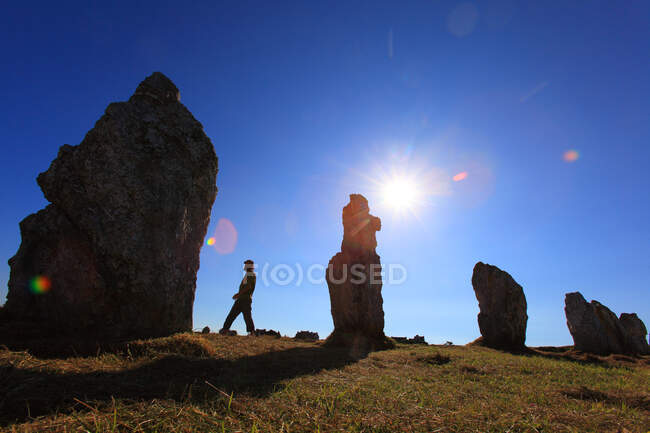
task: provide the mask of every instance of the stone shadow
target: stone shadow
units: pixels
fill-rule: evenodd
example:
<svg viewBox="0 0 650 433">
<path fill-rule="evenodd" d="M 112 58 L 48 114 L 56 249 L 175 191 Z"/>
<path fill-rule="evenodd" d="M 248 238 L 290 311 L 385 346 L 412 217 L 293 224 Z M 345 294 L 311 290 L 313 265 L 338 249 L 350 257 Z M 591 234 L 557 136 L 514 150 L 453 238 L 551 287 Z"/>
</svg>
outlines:
<svg viewBox="0 0 650 433">
<path fill-rule="evenodd" d="M 597 365 L 609 368 L 628 368 L 650 366 L 650 356 L 646 355 L 632 355 L 618 354 L 600 355 L 576 350 L 572 347 L 561 347 L 557 348 L 547 347 L 533 347 L 531 348 L 526 348 L 526 352 L 521 355 L 530 356 L 535 356 L 562 361 L 572 362 L 584 365 Z"/>
<path fill-rule="evenodd" d="M 6 425 L 33 417 L 55 413 L 63 413 L 82 408 L 75 399 L 87 402 L 110 403 L 112 398 L 135 400 L 166 399 L 200 401 L 234 393 L 235 398 L 241 394 L 262 397 L 282 387 L 281 381 L 308 374 L 313 374 L 322 370 L 340 368 L 357 361 L 347 350 L 317 347 L 293 348 L 230 360 L 210 358 L 196 358 L 173 355 L 158 359 L 133 369 L 113 372 L 97 371 L 85 373 L 63 373 L 11 366 L 0 367 L 0 425 Z"/>
<path fill-rule="evenodd" d="M 531 347 L 525 346 L 520 349 L 512 350 L 488 347 L 483 343 L 482 336 L 466 345 L 470 347 L 483 347 L 500 352 L 518 356 L 535 357 L 539 357 L 561 361 L 573 362 L 584 365 L 598 365 L 610 368 L 630 368 L 636 366 L 646 366 L 650 365 L 650 356 L 646 355 L 632 355 L 618 354 L 600 355 L 579 351 L 572 346 L 565 346 L 555 347 L 551 346 Z"/>
</svg>

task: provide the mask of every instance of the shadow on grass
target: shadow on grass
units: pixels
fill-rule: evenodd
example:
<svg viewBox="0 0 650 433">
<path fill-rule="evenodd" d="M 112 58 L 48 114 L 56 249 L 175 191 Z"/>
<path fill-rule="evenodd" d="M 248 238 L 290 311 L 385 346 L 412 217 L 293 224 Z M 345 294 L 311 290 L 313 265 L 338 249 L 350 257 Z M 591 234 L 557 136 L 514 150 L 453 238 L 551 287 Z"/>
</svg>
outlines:
<svg viewBox="0 0 650 433">
<path fill-rule="evenodd" d="M 524 355 L 529 356 L 537 356 L 556 360 L 573 362 L 585 365 L 597 365 L 609 368 L 628 368 L 636 366 L 646 366 L 650 365 L 650 356 L 646 356 L 638 355 L 634 356 L 619 354 L 599 355 L 578 351 L 571 348 L 570 350 L 549 350 L 545 347 L 528 348 Z"/>
<path fill-rule="evenodd" d="M 561 393 L 571 398 L 589 401 L 602 402 L 614 406 L 619 407 L 623 404 L 629 407 L 633 407 L 647 411 L 650 411 L 650 396 L 642 394 L 614 394 L 602 392 L 597 390 L 593 390 L 587 387 L 583 386 L 578 388 L 573 388 L 562 390 Z"/>
<path fill-rule="evenodd" d="M 46 372 L 9 366 L 0 367 L 0 421 L 2 425 L 42 415 L 61 412 L 69 412 L 77 403 L 75 399 L 94 402 L 110 402 L 112 398 L 135 400 L 166 399 L 202 401 L 213 396 L 234 394 L 235 398 L 239 395 L 264 396 L 282 387 L 280 381 L 329 369 L 339 368 L 357 361 L 347 350 L 318 347 L 293 348 L 230 360 L 209 358 L 194 358 L 175 355 L 163 357 L 132 369 L 114 372 L 62 373 Z"/>
<path fill-rule="evenodd" d="M 525 346 L 522 348 L 513 349 L 490 347 L 484 343 L 483 336 L 467 344 L 468 347 L 484 347 L 504 353 L 507 353 L 518 356 L 537 356 L 550 359 L 573 362 L 585 365 L 598 365 L 611 368 L 615 367 L 622 368 L 628 368 L 631 366 L 646 366 L 650 365 L 650 356 L 646 355 L 629 355 L 621 354 L 599 355 L 575 350 L 573 346 L 565 346 L 555 347 L 551 346 L 529 347 Z"/>
</svg>

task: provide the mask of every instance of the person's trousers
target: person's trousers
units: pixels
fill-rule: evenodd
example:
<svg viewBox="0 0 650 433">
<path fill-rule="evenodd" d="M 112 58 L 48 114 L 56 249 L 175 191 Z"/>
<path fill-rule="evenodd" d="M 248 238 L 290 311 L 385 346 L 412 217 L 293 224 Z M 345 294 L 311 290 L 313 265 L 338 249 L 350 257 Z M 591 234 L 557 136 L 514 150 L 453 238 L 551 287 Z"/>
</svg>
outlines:
<svg viewBox="0 0 650 433">
<path fill-rule="evenodd" d="M 223 328 L 225 330 L 229 330 L 231 325 L 240 313 L 242 313 L 245 321 L 246 325 L 247 332 L 254 332 L 255 330 L 254 323 L 252 318 L 251 309 L 252 301 L 244 301 L 236 300 L 233 305 L 224 323 Z"/>
</svg>

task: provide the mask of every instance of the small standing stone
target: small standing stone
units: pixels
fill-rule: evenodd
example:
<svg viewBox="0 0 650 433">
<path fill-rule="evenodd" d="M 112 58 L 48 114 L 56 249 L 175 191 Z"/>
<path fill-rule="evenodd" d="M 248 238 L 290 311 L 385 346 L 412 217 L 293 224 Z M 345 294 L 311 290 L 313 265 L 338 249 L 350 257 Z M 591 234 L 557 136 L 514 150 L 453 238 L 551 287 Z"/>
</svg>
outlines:
<svg viewBox="0 0 650 433">
<path fill-rule="evenodd" d="M 644 355 L 650 353 L 650 349 L 647 337 L 648 332 L 642 320 L 634 313 L 622 313 L 619 319 L 627 334 L 627 339 L 626 344 L 630 352 Z"/>
</svg>

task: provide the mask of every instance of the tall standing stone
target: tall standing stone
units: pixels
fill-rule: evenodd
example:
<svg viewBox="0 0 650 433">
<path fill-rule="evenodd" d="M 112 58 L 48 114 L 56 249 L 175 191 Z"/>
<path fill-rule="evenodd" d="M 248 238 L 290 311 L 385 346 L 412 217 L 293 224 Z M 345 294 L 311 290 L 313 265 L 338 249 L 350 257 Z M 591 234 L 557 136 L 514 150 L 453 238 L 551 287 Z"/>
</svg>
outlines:
<svg viewBox="0 0 650 433">
<path fill-rule="evenodd" d="M 522 350 L 525 346 L 527 319 L 527 303 L 522 287 L 506 272 L 495 266 L 478 262 L 473 269 L 472 283 L 479 306 L 478 323 L 482 338 L 482 344 L 492 348 L 508 350 Z"/>
<path fill-rule="evenodd" d="M 202 126 L 180 102 L 180 94 L 174 83 L 157 71 L 142 82 L 127 102 L 112 103 L 78 146 L 63 145 L 49 169 L 39 175 L 37 181 L 50 204 L 44 209 L 25 218 L 20 224 L 22 242 L 16 255 L 8 261 L 11 269 L 5 313 L 11 321 L 28 322 L 44 331 L 67 332 L 101 338 L 160 336 L 192 329 L 192 312 L 199 256 L 216 193 L 217 158 L 212 144 Z"/>
<path fill-rule="evenodd" d="M 350 203 L 343 208 L 343 221 L 344 233 L 341 249 L 330 261 L 326 275 L 330 296 L 334 330 L 326 341 L 327 345 L 352 347 L 362 351 L 374 350 L 391 347 L 391 342 L 384 334 L 384 322 L 383 301 L 381 293 L 382 286 L 380 258 L 376 253 L 376 232 L 382 228 L 380 219 L 370 214 L 366 198 L 358 194 L 350 194 Z"/>
</svg>

